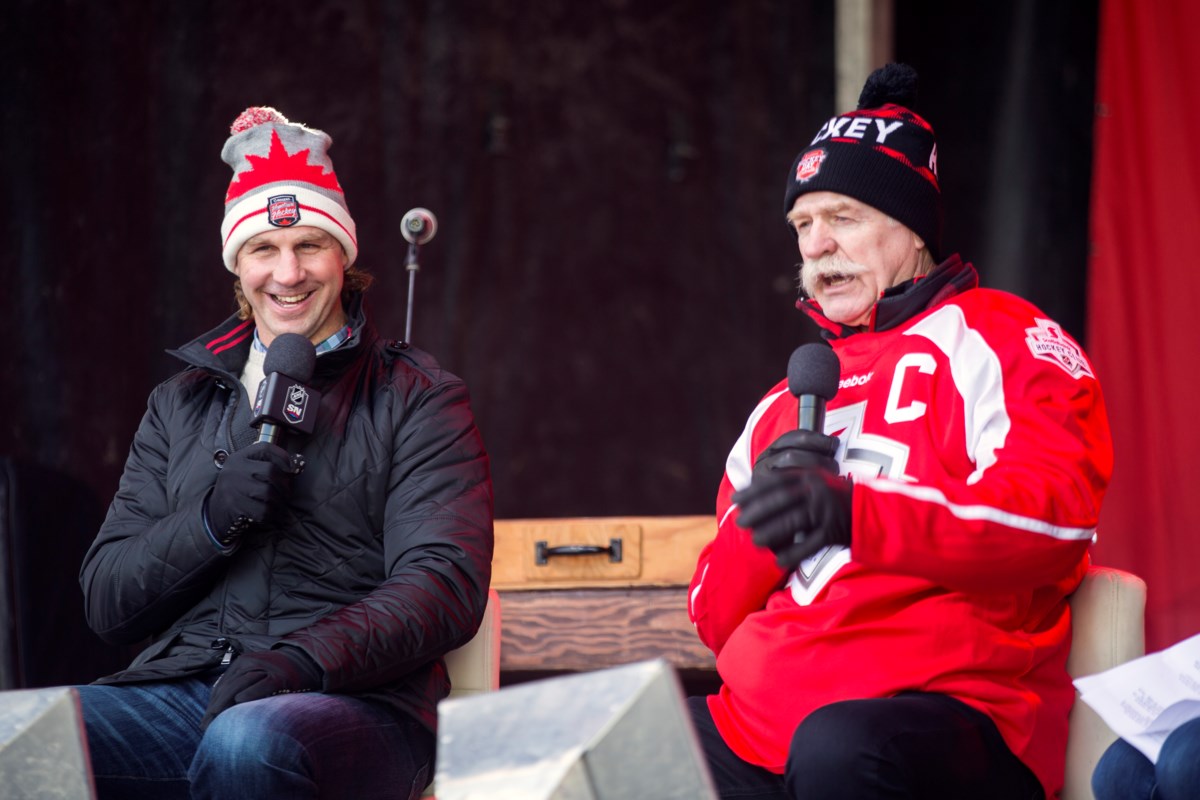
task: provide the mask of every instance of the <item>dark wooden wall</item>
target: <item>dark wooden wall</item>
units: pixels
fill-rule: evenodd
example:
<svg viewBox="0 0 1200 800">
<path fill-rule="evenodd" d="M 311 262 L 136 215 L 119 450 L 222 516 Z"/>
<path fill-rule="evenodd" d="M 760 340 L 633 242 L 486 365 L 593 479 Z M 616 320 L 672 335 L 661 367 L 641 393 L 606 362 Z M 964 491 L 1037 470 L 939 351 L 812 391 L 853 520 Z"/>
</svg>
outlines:
<svg viewBox="0 0 1200 800">
<path fill-rule="evenodd" d="M 758 396 L 783 374 L 789 352 L 812 335 L 794 309 L 796 253 L 781 221 L 783 178 L 795 153 L 833 112 L 832 1 L 506 1 L 153 2 L 14 1 L 0 26 L 4 171 L 0 375 L 0 451 L 81 477 L 105 501 L 111 496 L 148 391 L 177 367 L 163 351 L 207 329 L 231 310 L 230 280 L 219 259 L 219 225 L 229 172 L 218 156 L 230 122 L 248 104 L 269 104 L 334 136 L 333 158 L 360 231 L 361 263 L 379 277 L 370 300 L 384 334 L 402 336 L 407 297 L 399 219 L 410 206 L 430 207 L 442 222 L 437 238 L 424 249 L 416 290 L 414 340 L 467 380 L 492 458 L 499 516 L 705 513 L 710 509 L 726 454 Z M 979 263 L 986 283 L 1025 291 L 1076 333 L 1082 334 L 1095 3 L 1040 8 L 1033 0 L 984 8 L 897 0 L 897 56 L 923 71 L 925 113 L 940 133 L 939 159 L 950 204 L 948 244 Z"/>
</svg>

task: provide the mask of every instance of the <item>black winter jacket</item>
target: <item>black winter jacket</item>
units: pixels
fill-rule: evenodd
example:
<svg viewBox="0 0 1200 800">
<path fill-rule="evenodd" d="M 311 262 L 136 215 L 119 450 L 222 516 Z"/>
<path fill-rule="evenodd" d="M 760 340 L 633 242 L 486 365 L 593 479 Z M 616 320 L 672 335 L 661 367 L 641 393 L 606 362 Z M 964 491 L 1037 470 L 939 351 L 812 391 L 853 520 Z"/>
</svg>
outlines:
<svg viewBox="0 0 1200 800">
<path fill-rule="evenodd" d="M 303 453 L 308 465 L 294 481 L 288 521 L 278 529 L 250 532 L 232 553 L 223 553 L 206 530 L 200 509 L 226 454 L 255 442 L 249 399 L 238 378 L 249 350 L 254 324 L 233 319 L 174 352 L 191 366 L 155 388 L 134 440 L 116 496 L 81 568 L 88 624 L 105 640 L 117 644 L 149 643 L 127 669 L 97 682 L 124 684 L 200 673 L 219 663 L 225 652 L 260 651 L 284 642 L 302 648 L 325 671 L 323 690 L 379 700 L 434 727 L 437 703 L 450 688 L 441 656 L 467 641 L 479 627 L 486 601 L 493 545 L 492 494 L 488 461 L 463 381 L 441 369 L 433 358 L 404 344 L 380 340 L 356 296 L 346 308 L 354 334 L 349 344 L 319 356 L 310 386 L 321 394 L 314 433 L 282 442 L 289 451 Z"/>
</svg>

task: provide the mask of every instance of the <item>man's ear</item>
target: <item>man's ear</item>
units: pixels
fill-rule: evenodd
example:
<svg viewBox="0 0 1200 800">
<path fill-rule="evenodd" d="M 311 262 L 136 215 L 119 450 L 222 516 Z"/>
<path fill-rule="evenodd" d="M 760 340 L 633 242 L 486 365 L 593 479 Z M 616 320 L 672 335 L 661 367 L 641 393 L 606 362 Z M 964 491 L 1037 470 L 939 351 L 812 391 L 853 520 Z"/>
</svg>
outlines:
<svg viewBox="0 0 1200 800">
<path fill-rule="evenodd" d="M 914 249 L 918 250 L 925 249 L 925 243 L 923 239 L 917 233 L 913 232 Z"/>
</svg>

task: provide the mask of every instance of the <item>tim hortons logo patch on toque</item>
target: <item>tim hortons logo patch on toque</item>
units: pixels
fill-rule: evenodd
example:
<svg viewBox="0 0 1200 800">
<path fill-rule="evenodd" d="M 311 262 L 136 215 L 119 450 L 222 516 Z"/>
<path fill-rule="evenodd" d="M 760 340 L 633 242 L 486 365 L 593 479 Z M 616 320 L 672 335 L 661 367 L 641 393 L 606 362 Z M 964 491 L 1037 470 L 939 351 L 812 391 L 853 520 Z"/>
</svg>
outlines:
<svg viewBox="0 0 1200 800">
<path fill-rule="evenodd" d="M 800 182 L 805 182 L 816 176 L 826 156 L 826 151 L 823 149 L 817 149 L 807 153 L 803 156 L 798 164 L 795 179 Z"/>
<path fill-rule="evenodd" d="M 295 195 L 278 195 L 267 199 L 268 219 L 269 224 L 279 227 L 289 227 L 298 223 L 300 219 L 300 212 L 298 203 Z"/>
<path fill-rule="evenodd" d="M 1026 342 L 1032 354 L 1035 358 L 1056 364 L 1074 378 L 1078 379 L 1082 376 L 1095 377 L 1080 347 L 1064 333 L 1059 325 L 1049 320 L 1035 318 L 1038 327 L 1026 329 Z"/>
</svg>

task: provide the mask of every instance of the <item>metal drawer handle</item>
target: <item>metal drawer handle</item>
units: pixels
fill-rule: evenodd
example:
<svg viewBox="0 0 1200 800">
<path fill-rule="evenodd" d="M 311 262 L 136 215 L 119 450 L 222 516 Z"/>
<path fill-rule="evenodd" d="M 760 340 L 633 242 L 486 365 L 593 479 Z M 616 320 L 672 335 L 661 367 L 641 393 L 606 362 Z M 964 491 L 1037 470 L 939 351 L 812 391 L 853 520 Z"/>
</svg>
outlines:
<svg viewBox="0 0 1200 800">
<path fill-rule="evenodd" d="M 565 545 L 553 547 L 549 547 L 547 541 L 536 541 L 535 546 L 535 564 L 540 565 L 547 565 L 550 556 L 578 556 L 608 553 L 610 563 L 621 563 L 623 556 L 623 546 L 621 538 L 611 538 L 609 546 L 591 545 Z"/>
</svg>

